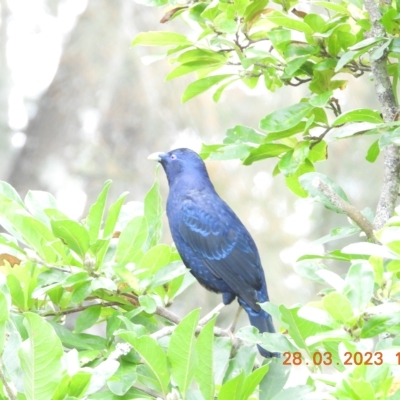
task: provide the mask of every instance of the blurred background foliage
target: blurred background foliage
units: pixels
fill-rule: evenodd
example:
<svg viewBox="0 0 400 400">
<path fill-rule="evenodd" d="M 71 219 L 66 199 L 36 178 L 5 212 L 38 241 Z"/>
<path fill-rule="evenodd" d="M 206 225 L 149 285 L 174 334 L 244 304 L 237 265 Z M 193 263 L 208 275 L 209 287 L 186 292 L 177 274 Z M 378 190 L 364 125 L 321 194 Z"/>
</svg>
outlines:
<svg viewBox="0 0 400 400">
<path fill-rule="evenodd" d="M 154 164 L 147 161 L 147 155 L 155 151 L 165 151 L 179 147 L 190 147 L 198 151 L 202 141 L 208 144 L 221 142 L 226 130 L 238 124 L 252 126 L 269 112 L 298 101 L 304 94 L 305 88 L 284 87 L 274 94 L 257 89 L 250 91 L 243 85 L 231 86 L 215 104 L 208 92 L 184 104 L 180 104 L 181 93 L 190 81 L 190 77 L 164 82 L 164 78 L 172 68 L 167 62 L 152 63 L 144 68 L 141 56 L 149 56 L 149 49 L 138 48 L 130 49 L 132 38 L 142 31 L 159 30 L 163 11 L 125 0 L 1 0 L 0 46 L 0 179 L 9 182 L 24 197 L 28 189 L 49 191 L 54 194 L 62 209 L 72 218 L 80 218 L 94 201 L 107 179 L 112 179 L 109 201 L 115 201 L 122 192 L 129 191 L 128 200 L 141 200 L 152 184 L 154 175 Z M 318 288 L 296 274 L 293 267 L 297 258 L 304 253 L 318 253 L 338 247 L 340 243 L 312 246 L 313 242 L 337 226 L 345 225 L 344 216 L 335 214 L 317 205 L 296 198 L 286 187 L 283 176 L 271 177 L 275 161 L 266 160 L 244 168 L 237 161 L 207 162 L 210 175 L 220 195 L 230 204 L 250 230 L 259 248 L 267 278 L 271 300 L 277 304 L 305 303 L 315 298 Z M 328 161 L 317 167 L 344 189 L 353 205 L 359 209 L 376 207 L 381 179 L 380 159 L 373 166 L 363 159 L 373 139 L 352 137 L 352 146 L 345 140 L 330 143 Z M 349 86 L 340 99 L 342 111 L 365 107 L 379 109 L 370 76 L 366 74 L 357 80 L 350 79 Z M 196 284 L 175 302 L 173 308 L 182 315 L 201 305 L 204 313 L 220 301 L 220 297 L 209 293 Z M 186 32 L 189 28 L 181 21 L 174 20 L 174 31 Z M 166 181 L 160 174 L 161 188 L 164 199 L 167 192 Z M 347 265 L 329 264 L 337 272 L 343 272 Z M 232 314 L 236 311 L 230 306 L 223 315 Z M 165 240 L 170 243 L 165 221 Z"/>
</svg>

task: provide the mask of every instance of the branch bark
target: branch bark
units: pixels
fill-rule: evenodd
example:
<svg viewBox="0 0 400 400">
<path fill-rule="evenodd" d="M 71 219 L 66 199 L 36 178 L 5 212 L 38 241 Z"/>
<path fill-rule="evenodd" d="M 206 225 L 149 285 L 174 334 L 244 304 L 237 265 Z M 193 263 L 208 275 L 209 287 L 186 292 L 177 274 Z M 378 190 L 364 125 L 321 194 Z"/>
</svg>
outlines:
<svg viewBox="0 0 400 400">
<path fill-rule="evenodd" d="M 384 171 L 383 184 L 374 222 L 374 229 L 380 229 L 393 214 L 399 190 L 400 178 L 400 165 L 399 146 L 393 144 L 386 147 L 384 154 Z M 376 93 L 382 109 L 382 114 L 385 122 L 390 122 L 395 120 L 398 110 L 387 68 L 387 59 L 388 53 L 387 49 L 379 59 L 375 59 L 371 56 L 376 48 L 370 50 L 371 71 L 374 77 L 375 87 Z M 387 37 L 386 32 L 380 21 L 382 15 L 375 0 L 364 0 L 364 5 L 370 16 L 372 27 L 369 33 L 369 37 Z"/>
<path fill-rule="evenodd" d="M 364 231 L 367 236 L 367 238 L 377 243 L 377 241 L 374 235 L 374 227 L 365 217 L 359 210 L 347 202 L 342 198 L 328 185 L 320 179 L 318 178 L 312 181 L 314 187 L 315 187 L 328 198 L 331 203 L 341 210 L 350 218 Z"/>
</svg>

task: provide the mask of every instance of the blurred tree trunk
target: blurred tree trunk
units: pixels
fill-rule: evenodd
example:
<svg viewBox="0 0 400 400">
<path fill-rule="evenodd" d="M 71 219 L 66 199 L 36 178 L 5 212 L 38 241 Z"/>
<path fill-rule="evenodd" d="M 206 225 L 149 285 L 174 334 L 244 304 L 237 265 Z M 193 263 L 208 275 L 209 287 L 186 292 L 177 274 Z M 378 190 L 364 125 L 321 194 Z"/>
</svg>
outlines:
<svg viewBox="0 0 400 400">
<path fill-rule="evenodd" d="M 10 131 L 8 121 L 8 113 L 9 109 L 8 104 L 11 85 L 11 75 L 7 63 L 6 53 L 7 35 L 7 29 L 9 14 L 9 10 L 6 0 L 0 0 L 0 16 L 1 20 L 0 31 L 0 179 L 3 179 L 9 163 L 10 143 L 10 136 L 9 138 Z"/>
<path fill-rule="evenodd" d="M 116 195 L 126 190 L 133 190 L 136 199 L 141 197 L 152 183 L 144 179 L 155 166 L 147 162 L 146 157 L 149 152 L 170 147 L 171 135 L 165 135 L 185 128 L 190 121 L 187 111 L 178 105 L 185 81 L 169 84 L 169 88 L 179 85 L 175 90 L 158 90 L 164 85 L 165 63 L 157 63 L 144 68 L 137 53 L 130 50 L 130 42 L 137 32 L 151 29 L 146 24 L 159 24 L 154 14 L 155 10 L 120 0 L 90 0 L 86 10 L 79 18 L 76 25 L 64 47 L 58 70 L 53 81 L 38 103 L 38 111 L 30 122 L 26 132 L 27 138 L 26 144 L 15 159 L 8 181 L 23 195 L 30 189 L 48 190 L 54 193 L 72 182 L 87 193 L 89 204 L 100 191 L 104 181 L 110 178 L 114 180 L 113 191 Z M 194 102 L 190 105 L 195 119 L 205 125 L 214 123 L 215 118 L 206 118 L 198 103 Z"/>
</svg>

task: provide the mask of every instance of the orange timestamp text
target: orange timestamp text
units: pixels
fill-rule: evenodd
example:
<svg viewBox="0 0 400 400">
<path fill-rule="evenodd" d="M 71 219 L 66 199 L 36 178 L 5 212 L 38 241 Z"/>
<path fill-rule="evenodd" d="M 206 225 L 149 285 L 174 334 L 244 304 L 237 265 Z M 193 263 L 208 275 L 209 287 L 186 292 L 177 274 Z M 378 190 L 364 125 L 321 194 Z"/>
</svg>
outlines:
<svg viewBox="0 0 400 400">
<path fill-rule="evenodd" d="M 316 366 L 327 365 L 325 366 L 334 365 L 338 365 L 341 363 L 333 361 L 332 352 L 321 352 L 317 351 L 312 354 L 311 360 L 305 360 L 300 352 L 283 352 L 283 365 L 312 365 Z M 344 352 L 342 364 L 345 365 L 382 365 L 384 361 L 383 358 L 383 353 L 379 351 L 373 352 L 366 351 L 368 352 Z M 400 364 L 400 351 L 396 354 L 398 366 Z"/>
</svg>

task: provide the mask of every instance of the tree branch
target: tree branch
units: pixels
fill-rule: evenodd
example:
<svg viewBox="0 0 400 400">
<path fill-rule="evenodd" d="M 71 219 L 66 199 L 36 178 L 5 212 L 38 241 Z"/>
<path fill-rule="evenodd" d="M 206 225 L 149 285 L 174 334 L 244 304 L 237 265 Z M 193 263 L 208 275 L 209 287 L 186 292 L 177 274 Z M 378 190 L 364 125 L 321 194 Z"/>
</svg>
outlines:
<svg viewBox="0 0 400 400">
<path fill-rule="evenodd" d="M 400 171 L 400 167 L 399 146 L 392 144 L 386 147 L 384 154 L 384 171 L 383 184 L 374 222 L 375 229 L 380 229 L 393 214 L 398 194 L 400 181 L 399 175 Z M 376 46 L 369 51 L 370 56 L 371 68 L 374 78 L 376 93 L 382 109 L 382 114 L 385 122 L 390 122 L 395 120 L 398 111 L 391 83 L 387 69 L 387 61 L 388 53 L 387 48 L 379 59 L 375 59 L 373 56 Z M 377 3 L 373 0 L 364 0 L 364 5 L 370 16 L 372 27 L 369 33 L 369 37 L 387 37 L 386 32 L 380 21 L 382 16 Z"/>
<path fill-rule="evenodd" d="M 7 381 L 4 375 L 3 370 L 3 366 L 1 360 L 0 361 L 0 380 L 3 384 L 4 388 L 5 388 L 9 399 L 11 400 L 15 400 L 17 399 L 16 394 Z"/>
<path fill-rule="evenodd" d="M 319 178 L 315 178 L 312 183 L 314 187 L 315 187 L 328 198 L 331 203 L 341 210 L 359 226 L 367 235 L 368 239 L 372 240 L 376 243 L 378 243 L 374 235 L 374 229 L 373 225 L 369 222 L 361 212 L 342 198 L 328 185 Z"/>
</svg>

